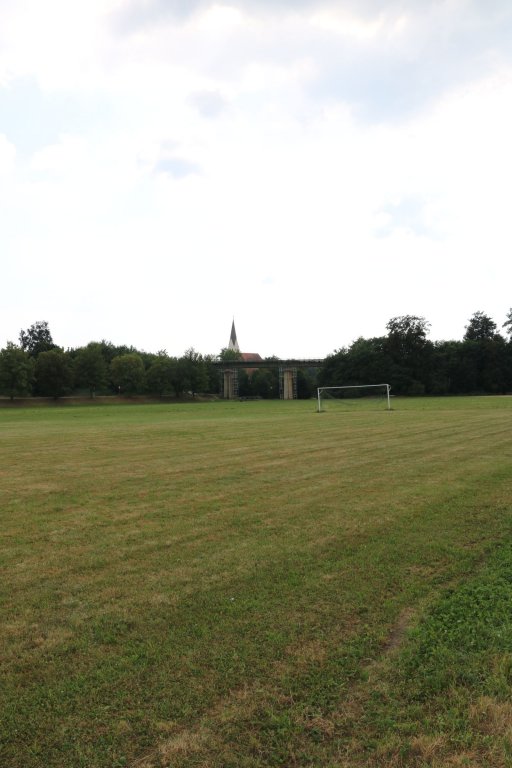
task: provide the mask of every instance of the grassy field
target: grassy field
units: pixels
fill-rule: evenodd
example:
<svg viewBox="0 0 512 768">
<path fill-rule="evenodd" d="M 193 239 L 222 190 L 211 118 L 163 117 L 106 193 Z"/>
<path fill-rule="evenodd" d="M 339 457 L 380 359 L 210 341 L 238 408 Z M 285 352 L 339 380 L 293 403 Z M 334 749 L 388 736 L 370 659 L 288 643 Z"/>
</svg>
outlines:
<svg viewBox="0 0 512 768">
<path fill-rule="evenodd" d="M 352 405 L 317 415 L 314 401 L 0 409 L 0 719 L 0 765 L 4 768 L 116 768 L 308 766 L 348 768 L 406 766 L 511 766 L 512 756 L 512 398 L 394 399 L 392 413 Z"/>
</svg>

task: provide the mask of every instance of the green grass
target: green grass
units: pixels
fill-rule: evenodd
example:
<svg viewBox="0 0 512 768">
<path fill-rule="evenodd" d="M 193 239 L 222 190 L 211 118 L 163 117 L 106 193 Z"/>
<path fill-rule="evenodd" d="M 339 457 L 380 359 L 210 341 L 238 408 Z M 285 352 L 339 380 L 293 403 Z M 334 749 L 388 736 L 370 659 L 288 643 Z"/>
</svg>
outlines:
<svg viewBox="0 0 512 768">
<path fill-rule="evenodd" d="M 0 618 L 0 764 L 10 768 L 121 767 L 378 766 L 510 765 L 512 752 L 512 623 L 507 609 L 512 595 L 512 398 L 393 399 L 393 412 L 366 410 L 364 403 L 319 415 L 313 402 L 266 402 L 0 409 Z"/>
</svg>

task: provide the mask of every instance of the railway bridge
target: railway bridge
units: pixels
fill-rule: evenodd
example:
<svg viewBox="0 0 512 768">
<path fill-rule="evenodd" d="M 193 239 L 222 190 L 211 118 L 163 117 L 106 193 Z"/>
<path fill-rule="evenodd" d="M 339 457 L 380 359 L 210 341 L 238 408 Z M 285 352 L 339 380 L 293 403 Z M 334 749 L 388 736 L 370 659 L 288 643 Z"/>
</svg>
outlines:
<svg viewBox="0 0 512 768">
<path fill-rule="evenodd" d="M 280 398 L 287 400 L 297 398 L 297 369 L 310 369 L 319 368 L 323 365 L 324 359 L 314 358 L 316 359 L 291 359 L 249 360 L 230 360 L 218 361 L 214 363 L 221 373 L 222 394 L 225 399 L 236 399 L 238 395 L 238 374 L 240 370 L 269 369 L 279 369 L 279 388 Z"/>
</svg>

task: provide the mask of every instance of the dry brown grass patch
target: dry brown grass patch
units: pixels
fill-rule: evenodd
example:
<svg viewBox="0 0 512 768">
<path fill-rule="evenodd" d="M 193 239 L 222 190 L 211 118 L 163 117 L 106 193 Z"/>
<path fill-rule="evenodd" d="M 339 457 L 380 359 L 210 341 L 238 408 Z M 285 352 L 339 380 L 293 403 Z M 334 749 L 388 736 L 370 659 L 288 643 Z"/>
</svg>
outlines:
<svg viewBox="0 0 512 768">
<path fill-rule="evenodd" d="M 384 653 L 391 653 L 400 647 L 405 637 L 406 632 L 413 623 L 415 616 L 415 610 L 411 607 L 407 607 L 402 610 L 399 616 L 389 635 L 386 643 L 384 647 Z"/>
<path fill-rule="evenodd" d="M 475 727 L 482 733 L 496 736 L 501 735 L 505 735 L 512 738 L 512 702 L 506 702 L 498 701 L 494 698 L 485 696 L 480 698 L 472 706 L 470 710 L 470 717 Z"/>
<path fill-rule="evenodd" d="M 412 753 L 423 761 L 431 761 L 442 752 L 446 752 L 446 738 L 441 735 L 433 735 L 421 734 L 412 738 L 410 744 Z"/>
<path fill-rule="evenodd" d="M 173 766 L 175 759 L 200 752 L 208 745 L 210 734 L 206 731 L 202 731 L 198 729 L 197 731 L 183 731 L 159 745 L 155 752 L 137 760 L 132 764 L 132 768 L 155 768 L 158 766 Z"/>
</svg>

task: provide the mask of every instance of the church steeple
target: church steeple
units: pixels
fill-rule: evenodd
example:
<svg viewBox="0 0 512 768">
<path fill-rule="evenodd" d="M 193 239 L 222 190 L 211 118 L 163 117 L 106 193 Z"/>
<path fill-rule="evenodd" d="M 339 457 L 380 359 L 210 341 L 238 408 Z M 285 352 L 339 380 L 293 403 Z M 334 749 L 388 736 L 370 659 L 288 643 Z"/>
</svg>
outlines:
<svg viewBox="0 0 512 768">
<path fill-rule="evenodd" d="M 233 351 L 240 352 L 240 350 L 237 339 L 234 321 L 234 319 L 233 319 L 228 349 Z"/>
</svg>

